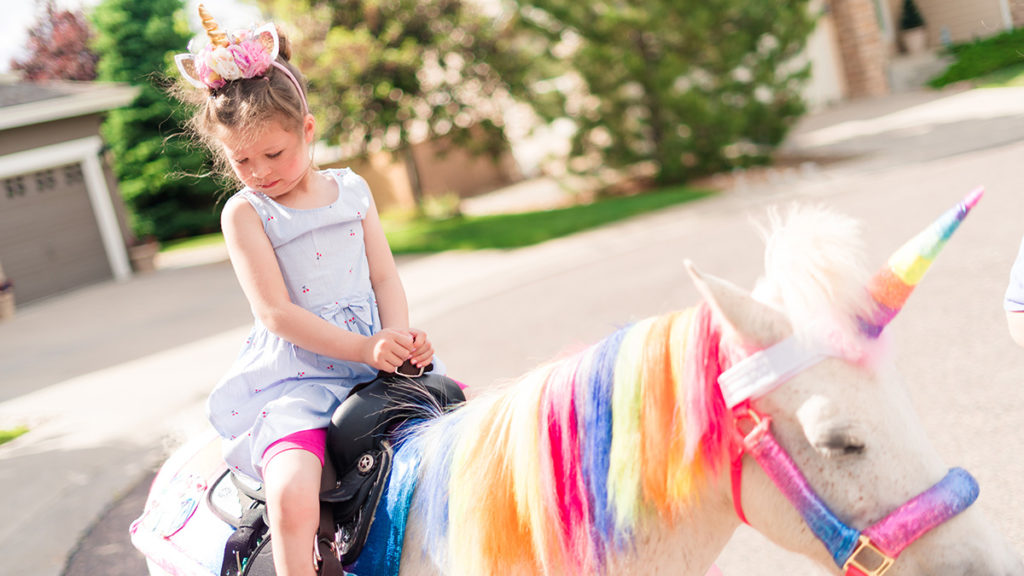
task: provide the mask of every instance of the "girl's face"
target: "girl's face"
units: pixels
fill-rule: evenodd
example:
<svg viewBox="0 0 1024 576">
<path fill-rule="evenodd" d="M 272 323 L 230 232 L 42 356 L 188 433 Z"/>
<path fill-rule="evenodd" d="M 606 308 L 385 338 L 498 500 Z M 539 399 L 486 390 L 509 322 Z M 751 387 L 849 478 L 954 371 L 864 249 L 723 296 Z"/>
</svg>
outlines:
<svg viewBox="0 0 1024 576">
<path fill-rule="evenodd" d="M 223 128 L 218 138 L 224 153 L 235 174 L 243 184 L 272 198 L 281 198 L 305 186 L 312 163 L 310 155 L 315 126 L 312 115 L 307 115 L 300 132 L 285 129 L 278 121 L 272 121 L 255 138 L 234 133 Z"/>
</svg>

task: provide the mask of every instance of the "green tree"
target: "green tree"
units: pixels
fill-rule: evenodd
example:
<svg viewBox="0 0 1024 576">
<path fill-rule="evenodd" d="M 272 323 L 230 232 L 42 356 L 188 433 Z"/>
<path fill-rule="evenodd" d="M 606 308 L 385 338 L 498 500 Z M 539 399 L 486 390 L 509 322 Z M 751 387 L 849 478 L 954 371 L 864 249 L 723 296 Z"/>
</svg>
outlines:
<svg viewBox="0 0 1024 576">
<path fill-rule="evenodd" d="M 141 88 L 140 94 L 130 106 L 110 113 L 103 126 L 103 133 L 114 157 L 114 168 L 125 200 L 132 213 L 133 229 L 138 236 L 154 236 L 162 240 L 218 230 L 218 214 L 215 206 L 217 187 L 213 181 L 183 175 L 204 173 L 209 165 L 208 157 L 179 135 L 183 133 L 182 110 L 171 103 L 161 84 L 173 68 L 173 53 L 184 51 L 191 35 L 181 14 L 183 0 L 103 0 L 94 10 L 92 17 L 97 33 L 94 47 L 99 55 L 98 76 L 100 80 L 131 83 Z"/>
<path fill-rule="evenodd" d="M 566 78 L 577 86 L 566 94 L 566 112 L 577 125 L 572 152 L 584 167 L 621 167 L 643 162 L 653 162 L 658 182 L 682 182 L 694 176 L 766 160 L 804 108 L 800 92 L 810 67 L 793 64 L 814 24 L 807 1 L 769 2 L 762 0 L 643 0 L 624 2 L 617 0 L 515 0 L 525 17 L 521 24 L 547 36 L 552 51 L 565 51 L 571 72 Z"/>
<path fill-rule="evenodd" d="M 458 143 L 482 153 L 496 153 L 504 148 L 502 107 L 510 95 L 528 95 L 534 80 L 544 77 L 544 67 L 528 65 L 539 52 L 515 30 L 516 17 L 480 14 L 476 3 L 459 0 L 259 0 L 261 8 L 285 26 L 293 46 L 292 60 L 305 74 L 310 84 L 310 104 L 325 138 L 353 154 L 382 148 L 404 153 L 415 195 L 421 197 L 409 144 L 433 136 L 451 135 Z"/>
</svg>

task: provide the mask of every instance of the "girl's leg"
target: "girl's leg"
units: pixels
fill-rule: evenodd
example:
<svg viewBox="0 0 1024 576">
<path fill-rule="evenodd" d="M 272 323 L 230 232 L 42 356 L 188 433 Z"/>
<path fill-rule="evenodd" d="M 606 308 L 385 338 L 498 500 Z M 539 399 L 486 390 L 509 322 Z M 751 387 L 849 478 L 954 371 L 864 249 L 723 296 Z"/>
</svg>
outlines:
<svg viewBox="0 0 1024 576">
<path fill-rule="evenodd" d="M 317 456 L 305 450 L 293 449 L 276 454 L 264 465 L 263 478 L 267 501 L 276 576 L 315 576 L 315 569 L 313 552 L 316 532 L 319 524 L 319 492 L 321 480 L 322 466 Z"/>
</svg>

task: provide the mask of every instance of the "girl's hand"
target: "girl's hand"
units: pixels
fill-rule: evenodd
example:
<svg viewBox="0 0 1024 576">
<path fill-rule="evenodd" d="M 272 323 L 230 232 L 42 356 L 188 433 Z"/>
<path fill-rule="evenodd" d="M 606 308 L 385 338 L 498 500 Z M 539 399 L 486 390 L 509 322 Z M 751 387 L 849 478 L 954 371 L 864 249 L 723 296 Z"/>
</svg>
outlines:
<svg viewBox="0 0 1024 576">
<path fill-rule="evenodd" d="M 413 364 L 419 368 L 425 367 L 432 362 L 434 351 L 432 345 L 428 339 L 426 333 L 413 327 L 410 331 L 413 341 L 413 350 L 410 358 Z"/>
<path fill-rule="evenodd" d="M 392 373 L 403 363 L 411 357 L 414 349 L 414 339 L 410 333 L 387 328 L 368 338 L 364 352 L 364 362 L 379 370 Z"/>
</svg>

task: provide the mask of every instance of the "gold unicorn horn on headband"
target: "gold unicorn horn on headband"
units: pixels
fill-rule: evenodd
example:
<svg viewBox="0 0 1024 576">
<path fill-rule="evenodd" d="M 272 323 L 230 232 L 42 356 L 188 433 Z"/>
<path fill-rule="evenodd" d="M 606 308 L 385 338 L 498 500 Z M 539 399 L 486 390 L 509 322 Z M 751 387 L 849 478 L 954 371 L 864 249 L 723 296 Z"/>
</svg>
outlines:
<svg viewBox="0 0 1024 576">
<path fill-rule="evenodd" d="M 229 45 L 226 34 L 220 31 L 219 27 L 211 14 L 205 9 L 204 5 L 199 4 L 198 8 L 198 12 L 202 21 L 202 25 L 206 31 L 208 37 L 213 45 L 227 48 Z"/>
</svg>

